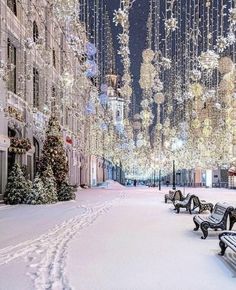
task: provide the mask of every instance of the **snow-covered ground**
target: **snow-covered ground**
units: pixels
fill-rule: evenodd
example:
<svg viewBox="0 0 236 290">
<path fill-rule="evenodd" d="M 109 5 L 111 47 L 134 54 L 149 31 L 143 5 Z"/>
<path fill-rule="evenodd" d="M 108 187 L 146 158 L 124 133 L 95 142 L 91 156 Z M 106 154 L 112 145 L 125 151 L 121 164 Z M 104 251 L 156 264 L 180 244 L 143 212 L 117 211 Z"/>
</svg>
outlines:
<svg viewBox="0 0 236 290">
<path fill-rule="evenodd" d="M 172 204 L 164 204 L 164 194 L 170 189 L 164 188 L 160 193 L 157 188 L 133 187 L 125 188 L 111 181 L 107 188 L 80 190 L 76 201 L 45 206 L 0 206 L 0 290 L 42 290 L 47 289 L 60 290 L 64 289 L 87 290 L 191 290 L 199 289 L 216 290 L 231 290 L 236 289 L 236 255 L 228 248 L 225 257 L 218 256 L 219 249 L 218 236 L 219 232 L 211 231 L 206 240 L 200 240 L 201 232 L 193 232 L 194 225 L 192 219 L 194 217 L 183 211 L 179 215 L 174 212 Z M 201 198 L 214 203 L 218 201 L 225 201 L 236 205 L 236 191 L 224 189 L 206 189 L 192 188 L 185 191 L 197 194 Z"/>
</svg>

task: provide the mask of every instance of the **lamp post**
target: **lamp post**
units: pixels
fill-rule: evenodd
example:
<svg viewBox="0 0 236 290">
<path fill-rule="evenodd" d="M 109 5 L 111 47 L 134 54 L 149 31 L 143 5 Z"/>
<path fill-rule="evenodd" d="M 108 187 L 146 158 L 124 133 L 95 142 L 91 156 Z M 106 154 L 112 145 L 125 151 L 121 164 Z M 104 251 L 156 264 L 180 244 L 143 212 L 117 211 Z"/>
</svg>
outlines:
<svg viewBox="0 0 236 290">
<path fill-rule="evenodd" d="M 159 191 L 161 191 L 161 169 L 159 169 Z"/>
<path fill-rule="evenodd" d="M 156 187 L 156 169 L 154 167 L 154 187 Z"/>
<path fill-rule="evenodd" d="M 173 188 L 172 186 L 173 190 L 176 190 L 176 178 L 175 165 L 175 160 L 173 160 Z"/>
</svg>

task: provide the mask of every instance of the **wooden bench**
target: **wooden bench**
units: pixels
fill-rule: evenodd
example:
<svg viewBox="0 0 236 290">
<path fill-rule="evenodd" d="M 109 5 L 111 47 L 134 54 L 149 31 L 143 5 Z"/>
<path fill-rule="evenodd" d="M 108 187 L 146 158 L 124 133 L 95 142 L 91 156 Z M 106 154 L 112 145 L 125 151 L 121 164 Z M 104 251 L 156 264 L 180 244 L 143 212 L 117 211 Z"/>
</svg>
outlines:
<svg viewBox="0 0 236 290">
<path fill-rule="evenodd" d="M 236 210 L 235 208 L 232 212 L 231 211 L 229 215 L 230 219 L 230 225 L 229 230 L 233 230 L 232 229 L 236 221 Z"/>
<path fill-rule="evenodd" d="M 174 203 L 175 209 L 177 212 L 178 213 L 180 212 L 180 208 L 184 208 L 191 213 L 191 206 L 192 200 L 193 194 L 192 196 L 189 192 L 187 196 L 186 196 L 184 200 L 180 201 L 181 200 L 176 200 Z"/>
<path fill-rule="evenodd" d="M 173 203 L 177 200 L 184 200 L 184 198 L 185 198 L 180 190 L 173 191 L 171 190 L 170 189 L 169 194 L 165 194 L 165 203 L 168 203 L 166 202 L 171 201 Z"/>
<path fill-rule="evenodd" d="M 227 224 L 227 219 L 229 215 L 230 212 L 234 210 L 234 208 L 230 205 L 226 203 L 217 203 L 215 206 L 211 215 L 207 217 L 201 216 L 198 215 L 194 216 L 193 220 L 196 226 L 193 231 L 197 231 L 200 227 L 202 231 L 203 235 L 201 238 L 205 240 L 208 235 L 208 228 L 211 228 L 217 230 L 217 229 L 226 230 Z"/>
<path fill-rule="evenodd" d="M 225 231 L 219 235 L 219 239 L 220 239 L 219 245 L 221 249 L 220 255 L 224 255 L 227 248 L 228 247 L 230 247 L 235 253 L 236 251 L 236 231 Z"/>
<path fill-rule="evenodd" d="M 198 196 L 194 195 L 192 196 L 193 204 L 193 209 L 191 210 L 196 210 L 194 209 L 199 208 L 199 214 L 203 212 L 204 211 L 209 210 L 212 214 L 214 206 L 212 203 L 207 202 L 203 200 L 200 200 Z"/>
</svg>

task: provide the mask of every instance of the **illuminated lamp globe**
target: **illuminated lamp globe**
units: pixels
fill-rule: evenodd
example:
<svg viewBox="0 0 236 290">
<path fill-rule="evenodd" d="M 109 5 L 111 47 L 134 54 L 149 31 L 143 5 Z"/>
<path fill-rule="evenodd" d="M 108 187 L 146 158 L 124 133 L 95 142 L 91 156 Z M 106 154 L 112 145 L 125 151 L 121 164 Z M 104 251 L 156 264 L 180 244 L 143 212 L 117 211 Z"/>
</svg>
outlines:
<svg viewBox="0 0 236 290">
<path fill-rule="evenodd" d="M 163 93 L 156 93 L 154 96 L 154 101 L 158 104 L 160 105 L 161 104 L 164 102 L 164 97 Z"/>
<path fill-rule="evenodd" d="M 224 75 L 225 74 L 232 72 L 234 69 L 234 64 L 230 57 L 224 56 L 226 57 L 222 57 L 219 61 L 218 69 L 220 73 Z"/>
</svg>

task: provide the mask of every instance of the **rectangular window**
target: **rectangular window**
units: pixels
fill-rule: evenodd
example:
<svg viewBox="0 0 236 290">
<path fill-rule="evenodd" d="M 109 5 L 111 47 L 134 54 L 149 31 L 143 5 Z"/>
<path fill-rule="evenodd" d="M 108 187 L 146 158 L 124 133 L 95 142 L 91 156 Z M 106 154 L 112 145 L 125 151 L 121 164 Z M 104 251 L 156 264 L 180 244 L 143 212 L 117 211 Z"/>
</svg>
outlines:
<svg viewBox="0 0 236 290">
<path fill-rule="evenodd" d="M 17 16 L 17 11 L 16 0 L 7 0 L 7 5 L 16 16 Z"/>
<path fill-rule="evenodd" d="M 69 111 L 67 107 L 65 109 L 65 125 L 68 126 L 69 124 Z"/>
<path fill-rule="evenodd" d="M 56 68 L 56 52 L 54 48 L 52 52 L 53 64 L 54 68 Z"/>
<path fill-rule="evenodd" d="M 12 44 L 10 40 L 8 38 L 8 47 L 7 51 L 8 57 L 8 66 L 11 68 L 9 73 L 8 74 L 8 90 L 16 94 L 16 47 Z"/>
<path fill-rule="evenodd" d="M 33 68 L 33 107 L 39 108 L 39 73 L 37 69 L 35 68 Z"/>
<path fill-rule="evenodd" d="M 51 101 L 51 111 L 54 115 L 56 111 L 56 110 L 55 106 L 56 108 L 56 90 L 54 86 L 52 86 L 52 90 Z"/>
</svg>

